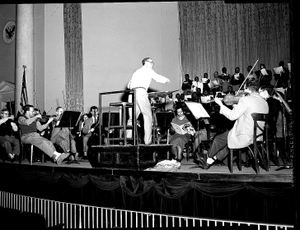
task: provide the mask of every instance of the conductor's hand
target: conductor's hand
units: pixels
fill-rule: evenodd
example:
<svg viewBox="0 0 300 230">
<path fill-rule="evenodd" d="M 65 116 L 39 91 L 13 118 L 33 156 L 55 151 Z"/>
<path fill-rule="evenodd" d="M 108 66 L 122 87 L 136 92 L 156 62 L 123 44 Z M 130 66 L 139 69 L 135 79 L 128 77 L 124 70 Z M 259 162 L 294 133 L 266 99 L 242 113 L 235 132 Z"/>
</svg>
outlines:
<svg viewBox="0 0 300 230">
<path fill-rule="evenodd" d="M 217 103 L 220 107 L 222 104 L 222 100 L 220 98 L 216 97 L 215 98 L 214 100 L 216 104 Z"/>
</svg>

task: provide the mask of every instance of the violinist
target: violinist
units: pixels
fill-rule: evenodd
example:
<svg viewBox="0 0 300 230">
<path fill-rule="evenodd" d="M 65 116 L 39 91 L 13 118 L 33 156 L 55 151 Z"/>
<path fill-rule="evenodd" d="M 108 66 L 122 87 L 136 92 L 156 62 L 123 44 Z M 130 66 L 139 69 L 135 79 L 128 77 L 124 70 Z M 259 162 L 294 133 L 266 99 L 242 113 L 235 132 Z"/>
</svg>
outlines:
<svg viewBox="0 0 300 230">
<path fill-rule="evenodd" d="M 43 117 L 39 114 L 35 115 L 34 113 L 34 109 L 33 105 L 27 104 L 23 107 L 23 115 L 21 115 L 18 119 L 19 128 L 21 129 L 21 139 L 22 143 L 31 144 L 35 146 L 41 150 L 47 155 L 54 160 L 59 166 L 65 158 L 66 159 L 69 155 L 65 153 L 61 153 L 57 152 L 52 142 L 46 138 L 42 137 L 38 131 L 40 132 L 47 128 L 53 120 L 54 118 L 53 117 L 49 119 L 46 123 L 42 125 L 39 120 Z"/>
<path fill-rule="evenodd" d="M 253 113 L 259 113 L 268 114 L 269 110 L 268 103 L 259 95 L 258 90 L 257 81 L 247 81 L 245 84 L 245 92 L 249 94 L 248 96 L 241 97 L 237 104 L 233 105 L 232 110 L 223 104 L 222 100 L 216 97 L 215 101 L 220 107 L 220 114 L 222 114 L 230 120 L 235 122 L 231 129 L 224 132 L 215 136 L 212 144 L 209 150 L 207 155 L 207 159 L 201 157 L 197 162 L 202 169 L 207 169 L 217 161 L 223 161 L 227 156 L 229 152 L 229 148 L 232 149 L 238 149 L 246 147 L 253 143 L 253 134 L 254 122 L 251 115 Z"/>
<path fill-rule="evenodd" d="M 6 153 L 11 160 L 12 160 L 16 157 L 14 156 L 19 156 L 20 152 L 20 145 L 19 141 L 14 134 L 18 131 L 18 127 L 14 121 L 14 117 L 13 115 L 9 116 L 9 112 L 6 108 L 1 110 L 0 129 L 0 145 L 5 149 Z"/>
<path fill-rule="evenodd" d="M 68 127 L 59 127 L 60 120 L 64 111 L 64 109 L 60 106 L 56 108 L 56 118 L 52 124 L 52 128 L 51 137 L 50 139 L 52 143 L 57 145 L 66 153 L 70 154 L 73 159 L 73 160 L 77 160 L 78 156 L 77 148 L 76 147 L 76 143 L 74 139 L 75 138 Z"/>
<path fill-rule="evenodd" d="M 42 136 L 48 139 L 49 139 L 49 134 L 51 131 L 51 126 L 49 125 L 42 131 L 38 131 L 40 134 Z M 42 117 L 38 119 L 39 121 L 42 125 L 47 123 L 48 121 L 48 117 L 42 115 Z M 38 108 L 34 108 L 34 115 L 37 116 L 35 115 L 39 115 L 41 114 L 39 109 Z"/>
</svg>

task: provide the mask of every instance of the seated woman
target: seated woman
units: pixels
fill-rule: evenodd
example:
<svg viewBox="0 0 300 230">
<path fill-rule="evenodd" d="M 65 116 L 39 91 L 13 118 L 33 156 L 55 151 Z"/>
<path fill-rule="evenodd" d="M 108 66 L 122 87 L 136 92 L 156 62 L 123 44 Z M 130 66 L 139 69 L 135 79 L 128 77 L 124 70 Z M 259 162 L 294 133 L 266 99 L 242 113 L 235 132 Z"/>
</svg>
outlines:
<svg viewBox="0 0 300 230">
<path fill-rule="evenodd" d="M 174 155 L 176 160 L 180 162 L 182 159 L 182 150 L 184 149 L 185 145 L 189 140 L 191 136 L 195 134 L 195 130 L 192 125 L 190 121 L 188 120 L 184 114 L 181 106 L 177 106 L 175 111 L 176 113 L 176 117 L 174 117 L 171 123 L 171 127 L 170 132 L 174 134 L 170 137 L 170 143 L 172 146 L 171 150 Z"/>
</svg>

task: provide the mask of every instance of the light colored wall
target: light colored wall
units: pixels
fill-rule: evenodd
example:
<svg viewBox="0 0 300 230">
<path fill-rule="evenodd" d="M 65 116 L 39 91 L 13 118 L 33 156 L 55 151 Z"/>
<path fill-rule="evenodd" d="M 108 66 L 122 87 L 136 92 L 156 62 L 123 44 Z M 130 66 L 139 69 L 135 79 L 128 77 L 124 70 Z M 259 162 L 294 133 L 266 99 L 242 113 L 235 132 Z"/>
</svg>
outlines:
<svg viewBox="0 0 300 230">
<path fill-rule="evenodd" d="M 34 4 L 34 60 L 34 90 L 35 88 L 34 97 L 34 106 L 38 107 L 39 108 L 43 111 L 44 110 L 45 98 L 45 76 L 44 72 L 45 66 L 45 51 L 44 47 L 45 39 L 44 16 L 44 4 Z"/>
<path fill-rule="evenodd" d="M 130 79 L 132 74 L 137 68 L 141 67 L 141 60 L 145 57 L 150 55 L 155 61 L 154 71 L 167 77 L 173 82 L 170 84 L 162 84 L 153 82 L 150 87 L 158 91 L 163 91 L 179 89 L 181 73 L 180 71 L 179 38 L 179 24 L 177 6 L 177 2 L 158 3 L 82 3 L 83 52 L 84 102 L 85 113 L 93 105 L 98 105 L 98 94 L 102 92 L 124 89 Z M 45 58 L 44 63 L 45 67 L 44 71 L 45 79 L 45 110 L 54 109 L 59 105 L 64 105 L 63 100 L 63 93 L 65 85 L 64 45 L 63 28 L 63 4 L 45 4 Z M 114 97 L 104 97 L 104 106 L 110 101 L 119 101 L 120 94 Z"/>
<path fill-rule="evenodd" d="M 45 12 L 44 29 L 45 33 L 44 37 L 45 41 L 44 46 L 44 65 L 45 87 L 45 106 L 44 110 L 50 114 L 54 114 L 56 106 L 64 106 L 63 95 L 64 90 L 65 92 L 65 66 L 64 43 L 63 18 L 63 4 L 45 4 Z"/>
<path fill-rule="evenodd" d="M 16 4 L 0 4 L 0 26 L 1 30 L 0 37 L 1 35 L 0 42 L 0 83 L 5 80 L 5 81 L 9 81 L 13 83 L 15 82 L 15 40 L 13 43 L 9 44 L 5 44 L 2 38 L 2 35 L 3 29 L 6 23 L 11 20 L 16 21 Z"/>
</svg>

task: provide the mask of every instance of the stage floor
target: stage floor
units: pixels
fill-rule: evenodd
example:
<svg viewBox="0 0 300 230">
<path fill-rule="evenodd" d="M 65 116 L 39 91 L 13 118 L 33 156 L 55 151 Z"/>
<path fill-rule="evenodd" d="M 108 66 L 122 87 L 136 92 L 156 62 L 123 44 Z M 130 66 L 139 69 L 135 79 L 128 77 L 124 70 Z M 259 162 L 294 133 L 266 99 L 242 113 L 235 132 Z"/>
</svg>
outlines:
<svg viewBox="0 0 300 230">
<path fill-rule="evenodd" d="M 267 171 L 261 168 L 259 174 L 255 173 L 254 169 L 250 167 L 243 167 L 241 172 L 234 164 L 233 173 L 230 173 L 227 165 L 213 165 L 207 170 L 203 170 L 194 163 L 192 158 L 188 160 L 183 159 L 180 168 L 173 169 L 167 168 L 154 169 L 150 168 L 143 170 L 137 170 L 122 168 L 99 167 L 93 168 L 89 161 L 85 160 L 86 161 L 81 160 L 76 163 L 68 164 L 65 160 L 60 166 L 50 161 L 47 161 L 43 163 L 39 162 L 34 162 L 31 166 L 27 159 L 24 159 L 21 163 L 8 161 L 4 162 L 0 161 L 0 164 L 6 164 L 6 167 L 10 165 L 14 167 L 33 167 L 39 170 L 46 170 L 67 171 L 72 170 L 89 173 L 105 173 L 108 175 L 128 175 L 137 174 L 145 176 L 168 177 L 192 180 L 198 180 L 210 182 L 218 182 L 222 181 L 227 182 L 262 182 L 267 183 L 293 183 L 293 169 L 289 168 L 278 170 L 278 166 L 271 164 L 271 169 Z"/>
</svg>

